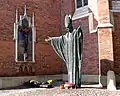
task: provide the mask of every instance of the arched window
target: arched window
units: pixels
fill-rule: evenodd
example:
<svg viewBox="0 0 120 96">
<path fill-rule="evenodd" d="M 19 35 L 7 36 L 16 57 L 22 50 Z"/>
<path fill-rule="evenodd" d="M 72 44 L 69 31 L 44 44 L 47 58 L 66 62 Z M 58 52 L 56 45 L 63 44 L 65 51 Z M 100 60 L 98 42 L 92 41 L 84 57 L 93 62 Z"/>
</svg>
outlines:
<svg viewBox="0 0 120 96">
<path fill-rule="evenodd" d="M 35 37 L 35 33 L 34 18 L 34 13 L 32 18 L 28 16 L 27 16 L 26 12 L 26 8 L 25 6 L 24 15 L 20 15 L 20 16 L 19 20 L 17 15 L 18 15 L 17 9 L 16 12 L 16 22 L 14 24 L 14 34 L 15 46 L 16 44 L 15 48 L 16 50 L 16 54 L 15 57 L 16 55 L 15 61 L 17 62 L 21 61 L 23 62 L 30 61 L 35 62 L 34 59 L 34 47 Z"/>
</svg>

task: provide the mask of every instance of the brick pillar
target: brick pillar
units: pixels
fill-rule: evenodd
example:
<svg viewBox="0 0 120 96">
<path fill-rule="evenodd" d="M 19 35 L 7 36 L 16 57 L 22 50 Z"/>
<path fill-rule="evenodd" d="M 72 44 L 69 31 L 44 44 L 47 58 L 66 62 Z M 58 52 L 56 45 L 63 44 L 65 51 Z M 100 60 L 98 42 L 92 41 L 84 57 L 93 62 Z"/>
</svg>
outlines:
<svg viewBox="0 0 120 96">
<path fill-rule="evenodd" d="M 113 69 L 113 43 L 112 28 L 113 26 L 110 22 L 110 13 L 109 4 L 109 0 L 98 0 L 98 18 L 99 16 L 98 25 L 98 39 L 99 43 L 98 41 L 99 47 L 99 58 L 101 70 L 102 75 L 106 75 L 106 72 L 111 69 Z"/>
<path fill-rule="evenodd" d="M 98 37 L 99 51 L 99 56 L 101 71 L 102 75 L 106 75 L 107 71 L 109 70 L 113 70 L 113 60 L 114 62 L 113 53 L 113 39 L 112 32 L 112 28 L 99 28 L 98 31 Z"/>
<path fill-rule="evenodd" d="M 112 29 L 113 25 L 110 22 L 110 13 L 109 4 L 109 0 L 98 0 L 98 19 L 99 17 L 98 24 L 98 37 L 99 53 L 99 85 L 101 82 L 101 75 L 106 75 L 108 70 L 113 70 L 114 59 L 113 54 L 113 42 Z"/>
<path fill-rule="evenodd" d="M 97 21 L 101 24 L 108 23 L 110 23 L 110 19 L 109 10 L 109 2 L 108 1 L 110 0 L 98 0 L 98 13 L 99 21 Z"/>
</svg>

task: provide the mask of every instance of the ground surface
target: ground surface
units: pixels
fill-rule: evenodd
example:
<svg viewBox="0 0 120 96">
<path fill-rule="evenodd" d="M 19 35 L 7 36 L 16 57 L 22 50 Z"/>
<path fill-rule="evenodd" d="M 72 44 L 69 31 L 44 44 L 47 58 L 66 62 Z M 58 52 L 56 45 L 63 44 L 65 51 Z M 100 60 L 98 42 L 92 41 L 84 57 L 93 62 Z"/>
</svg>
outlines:
<svg viewBox="0 0 120 96">
<path fill-rule="evenodd" d="M 109 91 L 105 88 L 106 89 L 101 88 L 103 89 L 95 88 L 88 88 L 72 89 L 60 89 L 59 87 L 55 87 L 55 88 L 48 89 L 42 88 L 36 88 L 20 89 L 14 89 L 4 90 L 0 90 L 0 96 L 120 96 L 120 91 L 119 89 L 115 91 Z"/>
</svg>

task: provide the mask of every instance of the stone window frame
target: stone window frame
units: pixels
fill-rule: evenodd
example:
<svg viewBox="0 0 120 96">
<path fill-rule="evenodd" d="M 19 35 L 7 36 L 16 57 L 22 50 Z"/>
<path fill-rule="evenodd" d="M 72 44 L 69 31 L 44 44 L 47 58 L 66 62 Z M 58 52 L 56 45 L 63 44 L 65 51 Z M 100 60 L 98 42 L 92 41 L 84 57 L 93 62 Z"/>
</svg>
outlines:
<svg viewBox="0 0 120 96">
<path fill-rule="evenodd" d="M 13 39 L 15 42 L 15 60 L 16 64 L 18 62 L 30 62 L 35 63 L 35 49 L 36 35 L 36 27 L 34 25 L 34 12 L 33 15 L 32 20 L 33 24 L 31 25 L 32 29 L 32 39 L 33 37 L 32 44 L 32 60 L 30 61 L 18 61 L 18 28 L 19 24 L 18 19 L 18 11 L 16 8 L 16 22 L 14 24 L 14 35 Z M 22 17 L 20 14 L 20 19 Z"/>
<path fill-rule="evenodd" d="M 86 17 L 88 17 L 89 27 L 89 33 L 93 33 L 97 32 L 96 29 L 93 28 L 93 13 L 90 11 L 89 6 L 89 2 L 91 1 L 88 0 L 88 5 L 87 5 L 77 8 L 77 0 L 75 0 L 75 12 L 74 12 L 72 20 L 75 20 L 80 19 Z M 82 0 L 82 1 L 83 1 L 84 0 Z"/>
</svg>

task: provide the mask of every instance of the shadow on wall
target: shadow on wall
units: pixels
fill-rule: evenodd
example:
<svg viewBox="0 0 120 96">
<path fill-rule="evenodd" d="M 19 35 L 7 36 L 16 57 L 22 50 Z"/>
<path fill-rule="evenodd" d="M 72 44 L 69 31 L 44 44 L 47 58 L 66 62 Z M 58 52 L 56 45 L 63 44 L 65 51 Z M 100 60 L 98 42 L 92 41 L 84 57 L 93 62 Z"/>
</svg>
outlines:
<svg viewBox="0 0 120 96">
<path fill-rule="evenodd" d="M 80 23 L 83 33 L 83 48 L 82 63 L 82 73 L 84 74 L 91 75 L 93 74 L 98 75 L 99 58 L 98 45 L 98 35 L 96 31 L 98 24 L 98 22 L 96 18 L 94 13 L 93 13 L 90 8 L 89 10 L 91 14 L 88 16 L 83 17 L 73 21 L 73 25 L 75 29 L 76 28 L 79 26 Z"/>
<path fill-rule="evenodd" d="M 62 65 L 61 71 L 63 74 L 67 74 L 68 73 L 66 64 L 63 62 Z"/>
<path fill-rule="evenodd" d="M 106 59 L 103 59 L 100 61 L 101 65 L 101 71 L 102 75 L 107 75 L 107 72 L 110 70 L 114 71 L 114 67 L 113 66 L 114 62 L 110 60 Z"/>
<path fill-rule="evenodd" d="M 107 75 L 107 72 L 110 70 L 114 71 L 116 73 L 114 69 L 114 62 L 110 60 L 106 59 L 103 59 L 100 61 L 101 65 L 101 71 L 102 75 Z M 63 65 L 65 66 L 61 67 L 63 68 L 62 71 L 64 74 L 67 74 L 67 69 L 64 63 Z"/>
</svg>

